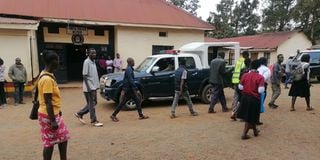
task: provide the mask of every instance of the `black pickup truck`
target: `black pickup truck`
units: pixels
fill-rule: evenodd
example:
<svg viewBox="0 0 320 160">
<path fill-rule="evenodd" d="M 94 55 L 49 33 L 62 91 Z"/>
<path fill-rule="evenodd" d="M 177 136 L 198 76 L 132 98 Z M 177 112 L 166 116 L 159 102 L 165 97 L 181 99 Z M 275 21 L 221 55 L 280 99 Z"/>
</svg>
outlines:
<svg viewBox="0 0 320 160">
<path fill-rule="evenodd" d="M 207 57 L 208 53 L 198 54 L 182 51 L 177 54 L 164 54 L 149 56 L 135 69 L 135 82 L 142 94 L 141 100 L 144 100 L 156 98 L 172 98 L 174 94 L 174 82 L 175 70 L 178 68 L 179 60 L 184 59 L 186 60 L 186 67 L 188 71 L 188 86 L 190 95 L 200 98 L 205 103 L 210 103 L 210 99 L 212 91 L 212 88 L 208 81 L 209 77 L 209 66 Z M 112 100 L 118 102 L 123 83 L 123 73 L 114 73 L 110 74 L 104 75 L 100 78 L 100 91 L 102 97 L 108 100 Z M 225 87 L 231 87 L 231 81 L 233 66 L 227 66 L 228 73 L 224 77 Z M 126 109 L 133 109 L 136 107 L 133 100 L 128 100 L 126 103 Z M 236 46 L 235 48 L 239 49 L 238 43 L 234 42 L 234 44 L 224 44 L 228 47 Z M 201 46 L 207 50 L 209 45 L 203 45 L 206 43 L 201 43 Z"/>
<path fill-rule="evenodd" d="M 302 51 L 294 57 L 290 65 L 292 69 L 293 68 L 294 68 L 301 59 L 302 55 L 307 54 L 309 54 L 310 58 L 310 62 L 309 60 L 310 66 L 310 77 L 315 78 L 317 78 L 318 81 L 320 81 L 320 49 L 312 49 L 308 50 Z"/>
</svg>

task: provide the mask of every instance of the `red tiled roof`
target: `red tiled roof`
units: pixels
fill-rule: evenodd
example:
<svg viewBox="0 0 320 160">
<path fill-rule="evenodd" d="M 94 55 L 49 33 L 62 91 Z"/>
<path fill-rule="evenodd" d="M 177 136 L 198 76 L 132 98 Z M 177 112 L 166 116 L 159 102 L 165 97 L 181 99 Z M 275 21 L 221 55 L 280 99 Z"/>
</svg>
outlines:
<svg viewBox="0 0 320 160">
<path fill-rule="evenodd" d="M 205 39 L 206 42 L 218 42 L 216 41 L 225 42 L 239 42 L 241 47 L 251 47 L 255 49 L 274 49 L 278 47 L 281 44 L 292 37 L 294 34 L 300 32 L 298 31 L 289 31 L 287 32 L 280 32 L 266 33 L 255 35 L 249 36 L 245 36 L 229 38 L 222 39 L 206 38 Z"/>
<path fill-rule="evenodd" d="M 31 20 L 22 19 L 12 18 L 6 18 L 0 17 L 0 24 L 37 24 L 38 22 L 39 21 Z"/>
<path fill-rule="evenodd" d="M 187 27 L 205 30 L 212 30 L 214 27 L 198 18 L 168 3 L 164 0 L 0 0 L 0 14 L 18 15 L 44 18 L 48 18 L 80 20 L 85 20 L 103 22 L 148 25 L 159 25 L 172 26 Z"/>
</svg>

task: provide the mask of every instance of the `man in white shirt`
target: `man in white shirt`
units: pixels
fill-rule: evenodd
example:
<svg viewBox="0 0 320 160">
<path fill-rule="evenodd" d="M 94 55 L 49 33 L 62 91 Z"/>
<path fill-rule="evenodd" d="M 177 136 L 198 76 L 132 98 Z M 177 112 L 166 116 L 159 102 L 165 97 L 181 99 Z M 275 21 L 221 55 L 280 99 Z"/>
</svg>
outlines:
<svg viewBox="0 0 320 160">
<path fill-rule="evenodd" d="M 89 111 L 90 113 L 91 124 L 96 127 L 100 127 L 103 126 L 103 123 L 100 123 L 97 119 L 95 111 L 95 107 L 97 103 L 97 93 L 96 93 L 100 86 L 98 76 L 97 70 L 95 62 L 96 56 L 96 51 L 94 48 L 90 48 L 88 52 L 88 58 L 84 61 L 83 66 L 83 91 L 87 102 L 86 106 L 82 108 L 79 112 L 75 113 L 75 115 L 79 120 L 80 122 L 84 124 L 85 122 L 83 119 L 83 115 L 87 114 Z"/>
</svg>

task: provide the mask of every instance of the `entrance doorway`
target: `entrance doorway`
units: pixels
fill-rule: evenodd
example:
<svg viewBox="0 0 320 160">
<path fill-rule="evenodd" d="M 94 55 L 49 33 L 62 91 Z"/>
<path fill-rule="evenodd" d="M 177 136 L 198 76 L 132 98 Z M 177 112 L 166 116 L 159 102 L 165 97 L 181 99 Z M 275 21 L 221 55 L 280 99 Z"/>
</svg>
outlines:
<svg viewBox="0 0 320 160">
<path fill-rule="evenodd" d="M 86 55 L 86 51 L 88 47 L 89 46 L 83 45 L 79 45 L 67 44 L 66 46 L 66 50 L 67 68 L 67 73 L 68 81 L 78 81 L 82 80 L 82 71 L 83 63 L 87 56 Z"/>
</svg>

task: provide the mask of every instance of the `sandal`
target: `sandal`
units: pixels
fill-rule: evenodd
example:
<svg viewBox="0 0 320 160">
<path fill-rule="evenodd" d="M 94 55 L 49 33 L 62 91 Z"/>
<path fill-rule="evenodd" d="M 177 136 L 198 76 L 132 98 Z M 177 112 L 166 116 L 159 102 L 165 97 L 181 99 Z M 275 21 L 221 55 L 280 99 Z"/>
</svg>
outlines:
<svg viewBox="0 0 320 160">
<path fill-rule="evenodd" d="M 113 122 L 118 122 L 119 120 L 116 116 L 112 115 L 110 117 Z"/>
<path fill-rule="evenodd" d="M 295 108 L 291 108 L 290 111 L 295 111 Z"/>
<path fill-rule="evenodd" d="M 141 116 L 140 115 L 139 120 L 148 119 L 150 117 L 148 116 Z"/>
</svg>

